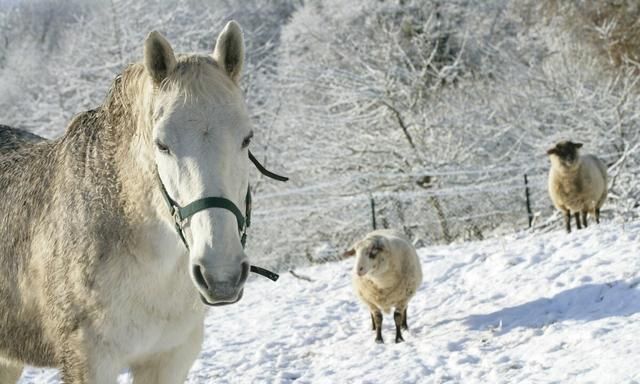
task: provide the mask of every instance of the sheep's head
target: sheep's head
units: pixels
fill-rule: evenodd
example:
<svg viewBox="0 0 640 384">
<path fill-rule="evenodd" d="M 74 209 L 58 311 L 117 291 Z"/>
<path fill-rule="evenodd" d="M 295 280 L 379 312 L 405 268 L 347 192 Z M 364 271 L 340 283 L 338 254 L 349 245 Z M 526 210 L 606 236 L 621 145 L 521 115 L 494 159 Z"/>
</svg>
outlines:
<svg viewBox="0 0 640 384">
<path fill-rule="evenodd" d="M 361 276 L 368 275 L 374 277 L 383 274 L 388 268 L 388 251 L 389 247 L 388 240 L 382 236 L 374 236 L 365 239 L 357 243 L 353 248 L 346 252 L 346 255 L 355 255 L 356 257 L 354 268 L 354 274 Z"/>
<path fill-rule="evenodd" d="M 547 151 L 547 154 L 550 156 L 552 163 L 557 162 L 560 166 L 571 169 L 577 167 L 579 158 L 578 149 L 584 145 L 581 143 L 576 143 L 569 141 L 561 141 L 552 148 Z"/>
</svg>

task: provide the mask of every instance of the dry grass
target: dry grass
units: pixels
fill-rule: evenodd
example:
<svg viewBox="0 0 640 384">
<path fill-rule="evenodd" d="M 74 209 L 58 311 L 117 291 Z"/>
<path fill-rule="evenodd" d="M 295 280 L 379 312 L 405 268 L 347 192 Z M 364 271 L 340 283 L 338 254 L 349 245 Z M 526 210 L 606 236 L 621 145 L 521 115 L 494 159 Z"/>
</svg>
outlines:
<svg viewBox="0 0 640 384">
<path fill-rule="evenodd" d="M 537 9 L 544 18 L 548 20 L 555 17 L 561 17 L 571 33 L 577 38 L 589 44 L 599 52 L 606 63 L 614 68 L 618 68 L 622 66 L 640 66 L 640 3 L 636 0 L 544 0 L 535 2 Z"/>
</svg>

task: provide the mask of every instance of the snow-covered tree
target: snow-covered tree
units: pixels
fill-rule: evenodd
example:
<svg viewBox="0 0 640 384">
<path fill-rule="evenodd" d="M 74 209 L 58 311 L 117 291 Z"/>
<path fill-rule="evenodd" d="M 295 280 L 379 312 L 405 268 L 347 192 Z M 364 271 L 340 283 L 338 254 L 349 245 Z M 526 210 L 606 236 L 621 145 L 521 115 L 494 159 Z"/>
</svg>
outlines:
<svg viewBox="0 0 640 384">
<path fill-rule="evenodd" d="M 448 242 L 528 228 L 524 176 L 528 176 L 534 230 L 546 230 L 557 225 L 546 189 L 547 160 L 545 152 L 557 139 L 570 138 L 585 143 L 584 150 L 601 156 L 610 167 L 611 198 L 604 208 L 605 221 L 638 215 L 640 159 L 638 63 L 640 34 L 637 19 L 640 9 L 634 1 L 526 1 L 417 0 L 353 1 L 249 0 L 244 2 L 192 0 L 98 0 L 90 2 L 50 0 L 0 1 L 0 123 L 19 126 L 52 138 L 60 134 L 73 114 L 98 106 L 116 74 L 131 62 L 141 59 L 144 36 L 154 28 L 166 35 L 178 51 L 211 52 L 215 33 L 232 17 L 243 25 L 247 47 L 247 62 L 242 81 L 257 134 L 251 151 L 269 167 L 293 177 L 287 184 L 273 182 L 254 172 L 255 211 L 248 251 L 258 263 L 280 267 L 337 258 L 344 248 L 373 227 L 398 227 L 420 242 Z"/>
</svg>

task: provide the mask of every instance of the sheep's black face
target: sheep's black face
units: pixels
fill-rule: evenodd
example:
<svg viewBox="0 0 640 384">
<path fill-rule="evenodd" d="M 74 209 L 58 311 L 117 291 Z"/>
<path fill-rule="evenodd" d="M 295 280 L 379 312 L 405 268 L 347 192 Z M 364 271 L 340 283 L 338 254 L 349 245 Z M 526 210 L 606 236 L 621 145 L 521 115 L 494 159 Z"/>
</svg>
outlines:
<svg viewBox="0 0 640 384">
<path fill-rule="evenodd" d="M 575 164 L 578 158 L 578 148 L 582 147 L 582 143 L 576 143 L 569 141 L 562 141 L 557 144 L 552 148 L 547 151 L 547 154 L 551 156 L 554 155 L 558 157 L 564 165 L 569 166 L 569 167 Z"/>
</svg>

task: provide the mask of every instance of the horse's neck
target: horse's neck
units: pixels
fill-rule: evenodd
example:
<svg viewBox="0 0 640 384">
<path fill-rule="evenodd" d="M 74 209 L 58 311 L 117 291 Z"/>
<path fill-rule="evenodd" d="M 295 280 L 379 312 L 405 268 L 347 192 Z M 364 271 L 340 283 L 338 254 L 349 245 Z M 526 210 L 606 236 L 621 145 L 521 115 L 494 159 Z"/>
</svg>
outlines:
<svg viewBox="0 0 640 384">
<path fill-rule="evenodd" d="M 100 111 L 103 128 L 109 140 L 101 146 L 113 146 L 110 162 L 114 165 L 117 171 L 118 182 L 123 192 L 121 198 L 127 206 L 149 205 L 147 201 L 152 197 L 150 189 L 153 179 L 152 155 L 148 153 L 149 130 L 146 126 L 148 118 L 145 110 L 147 103 L 143 95 L 152 91 L 146 89 L 143 79 L 139 74 L 140 68 L 134 66 L 126 69 L 124 73 L 116 78 Z"/>
<path fill-rule="evenodd" d="M 126 200 L 124 213 L 129 223 L 132 233 L 129 249 L 141 263 L 152 263 L 156 269 L 160 268 L 168 274 L 172 273 L 178 262 L 184 261 L 183 255 L 186 251 L 175 229 L 169 210 L 160 192 L 160 186 L 155 175 L 155 167 L 150 166 L 147 162 L 134 154 L 126 167 L 121 168 L 121 176 Z"/>
<path fill-rule="evenodd" d="M 118 178 L 122 188 L 121 198 L 123 202 L 125 218 L 135 232 L 131 246 L 141 253 L 154 256 L 160 253 L 177 254 L 184 253 L 184 247 L 175 230 L 169 210 L 162 196 L 160 186 L 156 174 L 156 166 L 151 144 L 150 114 L 149 99 L 140 95 L 148 95 L 153 91 L 145 88 L 145 84 L 139 82 L 122 85 L 134 89 L 125 89 L 109 98 L 110 104 L 106 104 L 110 127 L 123 131 L 114 160 L 118 171 Z"/>
<path fill-rule="evenodd" d="M 142 265 L 152 265 L 155 271 L 167 275 L 174 273 L 185 250 L 174 228 L 155 176 L 155 166 L 144 131 L 122 125 L 135 118 L 134 114 L 120 111 L 119 116 L 103 109 L 79 116 L 61 143 L 61 153 L 66 159 L 61 175 L 69 172 L 69 183 L 65 186 L 66 206 L 70 208 L 83 204 L 88 206 L 83 212 L 91 212 L 86 216 L 74 215 L 74 229 L 88 234 L 87 238 L 105 238 L 104 251 L 118 258 L 134 258 Z"/>
<path fill-rule="evenodd" d="M 63 157 L 61 172 L 69 176 L 68 188 L 82 191 L 96 199 L 104 202 L 104 206 L 115 212 L 99 212 L 103 215 L 115 214 L 114 220 L 134 227 L 150 220 L 159 220 L 163 218 L 163 212 L 158 208 L 162 198 L 156 185 L 154 161 L 149 150 L 150 130 L 144 125 L 148 123 L 145 109 L 147 101 L 139 94 L 145 94 L 144 83 L 139 80 L 128 80 L 132 73 L 116 79 L 103 105 L 98 109 L 80 114 L 73 119 L 58 146 L 59 156 Z"/>
</svg>

